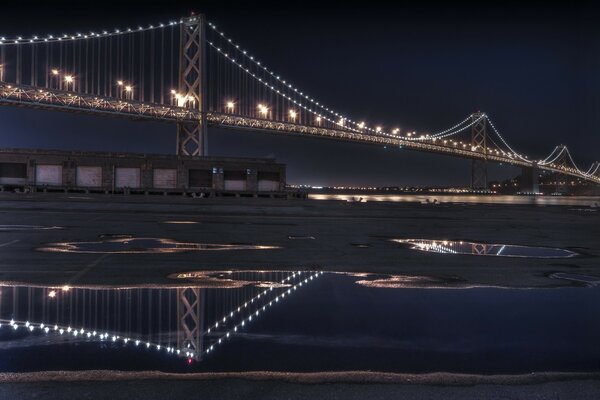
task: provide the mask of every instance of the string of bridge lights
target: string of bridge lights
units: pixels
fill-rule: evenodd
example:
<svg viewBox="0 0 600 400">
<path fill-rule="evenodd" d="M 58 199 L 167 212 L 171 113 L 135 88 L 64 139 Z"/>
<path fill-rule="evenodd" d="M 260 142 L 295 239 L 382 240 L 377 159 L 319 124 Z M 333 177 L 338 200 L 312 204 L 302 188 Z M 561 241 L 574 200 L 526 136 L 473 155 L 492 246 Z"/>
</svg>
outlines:
<svg viewBox="0 0 600 400">
<path fill-rule="evenodd" d="M 104 333 L 94 330 L 87 330 L 83 328 L 77 329 L 70 326 L 54 324 L 37 323 L 17 321 L 11 319 L 10 321 L 4 320 L 0 320 L 7 322 L 10 327 L 15 331 L 22 327 L 31 332 L 33 332 L 37 329 L 47 334 L 52 333 L 60 335 L 72 335 L 74 338 L 79 336 L 90 339 L 109 340 L 113 342 L 121 341 L 124 345 L 130 342 L 134 343 L 135 347 L 144 346 L 147 348 L 154 348 L 157 350 L 163 350 L 170 354 L 181 356 L 193 357 L 195 352 L 184 349 L 177 349 L 176 347 L 166 346 L 139 339 L 133 339 L 129 337 L 123 337 L 115 333 L 111 334 L 105 331 Z M 0 328 L 4 325 L 0 322 Z"/>
<path fill-rule="evenodd" d="M 555 147 L 551 153 L 544 159 L 539 161 L 538 162 L 539 165 L 546 165 L 551 164 L 555 161 L 561 156 L 564 151 L 564 146 L 560 145 L 562 146 L 555 146 Z M 555 158 L 551 158 L 558 149 L 560 149 L 560 152 L 553 157 Z"/>
<path fill-rule="evenodd" d="M 248 307 L 248 305 L 253 304 L 255 300 L 257 300 L 264 296 L 269 292 L 273 290 L 272 285 L 270 288 L 266 289 L 246 302 L 238 307 L 233 311 L 226 315 L 221 319 L 219 319 L 204 332 L 202 333 L 211 333 L 211 330 L 218 328 L 220 324 L 224 324 L 228 319 L 232 319 L 237 313 L 242 313 L 244 309 Z M 298 270 L 298 272 L 294 272 L 289 276 L 278 283 L 284 284 L 288 281 L 296 277 L 296 276 L 300 277 L 303 272 Z"/>
<path fill-rule="evenodd" d="M 175 21 L 171 21 L 167 23 L 160 23 L 155 25 L 141 26 L 141 25 L 136 28 L 131 28 L 108 30 L 101 30 L 97 32 L 91 31 L 85 34 L 84 33 L 66 34 L 58 35 L 48 34 L 44 36 L 33 36 L 28 38 L 24 38 L 20 36 L 13 38 L 0 37 L 0 46 L 13 45 L 20 45 L 44 43 L 64 42 L 91 39 L 123 35 L 133 33 L 144 32 L 179 25 L 185 21 L 181 19 Z"/>
<path fill-rule="evenodd" d="M 323 274 L 322 270 L 313 274 L 289 288 L 287 290 L 265 304 L 261 308 L 250 314 L 246 318 L 242 320 L 227 331 L 223 332 L 221 336 L 212 344 L 206 348 L 203 353 L 208 354 L 213 352 L 215 347 L 221 344 L 240 329 L 244 328 L 246 324 L 252 321 L 254 315 L 254 318 L 258 317 L 260 313 L 265 311 L 267 307 L 270 307 L 278 303 L 280 299 L 284 299 L 287 293 L 288 297 L 304 284 L 307 284 Z"/>
<path fill-rule="evenodd" d="M 358 129 L 348 128 L 355 132 L 368 131 L 376 134 L 393 138 L 398 138 L 397 129 L 393 130 L 393 134 L 383 131 L 381 127 L 377 127 L 373 128 L 366 126 L 364 122 L 358 122 L 346 117 L 314 100 L 314 99 L 300 91 L 290 83 L 265 66 L 246 50 L 242 48 L 222 31 L 218 30 L 215 24 L 209 22 L 208 26 L 230 44 L 247 59 L 283 85 L 297 93 L 300 97 L 305 99 L 321 109 L 337 117 L 341 117 L 339 121 L 335 121 L 305 105 L 271 85 L 265 80 L 259 77 L 253 72 L 223 50 L 211 41 L 207 41 L 208 44 L 235 65 L 242 69 L 243 71 L 257 80 L 266 87 L 301 108 L 311 113 L 317 117 L 322 118 L 331 123 L 344 127 L 344 121 L 347 121 L 355 125 Z M 517 153 L 510 147 L 499 133 L 484 113 L 481 117 L 464 126 L 471 116 L 449 128 L 431 135 L 424 135 L 417 137 L 406 136 L 407 140 L 422 140 L 442 139 L 462 132 L 481 120 L 481 118 L 486 118 L 490 123 L 496 133 L 514 155 L 528 162 L 528 160 L 524 158 Z"/>
<path fill-rule="evenodd" d="M 381 127 L 371 128 L 366 126 L 364 122 L 358 123 L 342 116 L 340 121 L 333 120 L 322 114 L 321 114 L 297 101 L 283 92 L 271 85 L 265 80 L 259 77 L 243 64 L 227 53 L 221 48 L 214 43 L 208 40 L 207 44 L 247 74 L 272 91 L 319 118 L 321 118 L 333 124 L 339 125 L 359 134 L 364 130 L 373 132 L 377 135 L 398 139 L 397 128 L 391 134 L 383 131 Z M 483 116 L 462 127 L 461 126 L 472 118 L 469 116 L 461 122 L 445 130 L 432 135 L 422 135 L 419 137 L 411 137 L 414 132 L 409 132 L 408 136 L 402 137 L 402 139 L 416 141 L 421 140 L 440 139 L 454 135 L 467 129 L 479 121 Z M 359 129 L 344 127 L 344 121 L 348 121 L 357 125 Z M 259 105 L 260 110 L 268 110 L 267 107 Z M 264 67 L 269 74 L 274 74 Z M 234 102 L 230 102 L 232 108 Z M 329 112 L 339 115 L 332 111 Z"/>
<path fill-rule="evenodd" d="M 259 77 L 248 68 L 247 68 L 242 64 L 225 52 L 211 41 L 207 41 L 208 44 L 227 59 L 247 74 L 257 80 L 267 88 L 295 104 L 299 107 L 311 113 L 319 118 L 325 119 L 326 121 L 343 126 L 344 125 L 339 123 L 342 121 L 335 121 L 322 114 L 318 113 L 298 102 L 294 99 L 273 86 L 268 84 L 268 82 Z M 263 109 L 268 110 L 268 108 L 263 108 L 259 106 L 259 108 Z"/>
<path fill-rule="evenodd" d="M 300 91 L 285 79 L 283 79 L 258 61 L 252 55 L 248 54 L 248 51 L 242 48 L 223 32 L 218 30 L 215 24 L 208 22 L 208 26 L 234 47 L 240 53 L 251 62 L 271 76 L 281 84 L 297 93 L 299 96 L 304 98 L 321 109 L 333 115 L 351 123 L 357 126 L 361 124 L 360 123 L 345 117 L 339 113 L 321 104 L 314 99 Z M 314 113 L 319 116 L 324 117 L 309 109 L 302 105 L 307 111 Z M 375 129 L 364 127 L 367 130 L 375 131 Z M 328 120 L 331 122 L 336 123 L 335 121 Z M 214 46 L 212 42 L 208 43 Z"/>
<path fill-rule="evenodd" d="M 496 128 L 487 114 L 484 114 L 488 123 L 489 123 L 493 130 L 500 139 L 509 150 L 510 151 L 517 157 L 526 162 L 531 162 L 527 158 L 522 156 L 513 149 L 507 142 L 499 132 Z"/>
<path fill-rule="evenodd" d="M 218 30 L 215 24 L 208 22 L 208 26 L 230 44 L 248 60 L 278 81 L 281 85 L 294 91 L 301 97 L 330 114 L 340 118 L 337 122 L 297 101 L 280 90 L 271 85 L 265 80 L 258 77 L 241 63 L 238 62 L 214 43 L 210 41 L 206 41 L 209 45 L 248 74 L 276 93 L 291 101 L 298 106 L 314 115 L 327 121 L 347 128 L 355 132 L 368 131 L 376 134 L 393 138 L 397 138 L 398 128 L 394 129 L 392 133 L 385 132 L 381 127 L 373 127 L 366 126 L 365 122 L 358 122 L 344 116 L 338 112 L 325 106 L 301 91 L 279 75 L 269 69 L 234 41 L 222 31 Z M 467 117 L 464 121 L 444 131 L 436 133 L 435 135 L 443 134 L 461 125 L 471 117 Z M 349 128 L 344 125 L 345 120 L 356 126 L 356 128 Z"/>
<path fill-rule="evenodd" d="M 5 322 L 15 331 L 20 328 L 24 328 L 30 332 L 34 332 L 36 329 L 45 333 L 45 334 L 54 333 L 58 335 L 70 335 L 75 338 L 79 336 L 90 339 L 108 340 L 114 343 L 121 342 L 125 345 L 131 342 L 137 347 L 144 347 L 148 349 L 154 348 L 158 351 L 162 350 L 169 354 L 191 358 L 197 354 L 191 349 L 189 343 L 187 348 L 178 348 L 167 345 L 167 346 L 140 339 L 133 339 L 129 337 L 123 337 L 116 333 L 100 332 L 93 330 L 87 330 L 83 328 L 78 329 L 68 326 L 55 324 L 35 323 L 28 321 L 20 321 L 0 319 L 0 329 Z M 215 342 L 206 348 L 203 352 L 207 354 L 214 350 L 214 346 L 221 344 L 232 335 L 243 328 L 262 312 L 266 311 L 266 308 L 272 306 L 280 300 L 290 295 L 299 288 L 322 275 L 322 270 L 309 276 L 292 286 L 282 293 L 263 305 L 262 308 L 252 312 L 229 330 L 223 333 Z M 300 277 L 303 271 L 300 271 L 281 281 L 283 283 L 296 276 Z M 268 290 L 262 292 L 263 296 Z M 204 333 L 210 333 L 210 329 Z M 255 297 L 260 299 L 260 295 Z"/>
</svg>

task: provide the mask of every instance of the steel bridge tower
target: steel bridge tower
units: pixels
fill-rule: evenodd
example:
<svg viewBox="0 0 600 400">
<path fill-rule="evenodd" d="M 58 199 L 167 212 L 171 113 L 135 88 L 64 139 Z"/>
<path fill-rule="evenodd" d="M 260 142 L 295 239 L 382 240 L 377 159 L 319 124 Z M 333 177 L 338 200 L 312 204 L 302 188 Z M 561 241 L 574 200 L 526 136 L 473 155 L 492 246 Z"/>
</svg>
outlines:
<svg viewBox="0 0 600 400">
<path fill-rule="evenodd" d="M 567 188 L 566 184 L 561 186 L 560 183 L 561 179 L 565 179 L 565 184 L 567 176 L 559 172 L 555 172 L 555 193 L 567 193 Z M 567 152 L 564 145 L 560 145 L 564 148 L 560 155 L 554 162 L 559 168 L 566 169 L 568 166 Z"/>
<path fill-rule="evenodd" d="M 201 114 L 200 120 L 192 122 L 180 122 L 177 127 L 177 155 L 202 156 L 207 155 L 207 132 L 206 109 L 207 78 L 206 63 L 206 47 L 205 43 L 206 29 L 206 23 L 204 15 L 200 14 L 183 19 L 180 33 L 179 92 L 184 106 L 198 109 Z"/>
<path fill-rule="evenodd" d="M 203 325 L 202 307 L 204 302 L 203 290 L 199 288 L 182 288 L 177 290 L 177 320 L 178 326 L 177 343 L 177 347 L 183 350 L 188 349 L 194 353 L 193 358 L 199 361 L 202 357 L 203 351 L 203 343 L 202 339 Z"/>
<path fill-rule="evenodd" d="M 473 122 L 471 133 L 471 144 L 472 148 L 481 148 L 484 155 L 484 159 L 472 159 L 471 178 L 471 189 L 487 189 L 487 137 L 486 118 L 483 113 L 478 112 L 471 115 L 471 118 Z"/>
</svg>

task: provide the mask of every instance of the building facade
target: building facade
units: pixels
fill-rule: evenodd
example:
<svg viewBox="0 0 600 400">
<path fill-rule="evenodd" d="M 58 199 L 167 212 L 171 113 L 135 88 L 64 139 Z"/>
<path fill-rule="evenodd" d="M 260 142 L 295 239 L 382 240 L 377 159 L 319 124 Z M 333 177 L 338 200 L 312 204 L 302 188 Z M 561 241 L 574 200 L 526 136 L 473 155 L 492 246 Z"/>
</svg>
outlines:
<svg viewBox="0 0 600 400">
<path fill-rule="evenodd" d="M 105 193 L 146 193 L 196 192 L 209 194 L 220 193 L 270 193 L 285 192 L 286 176 L 285 165 L 277 163 L 272 159 L 154 155 L 128 153 L 110 153 L 44 150 L 12 149 L 0 149 L 0 185 L 3 189 L 24 187 L 37 191 L 79 191 Z"/>
</svg>

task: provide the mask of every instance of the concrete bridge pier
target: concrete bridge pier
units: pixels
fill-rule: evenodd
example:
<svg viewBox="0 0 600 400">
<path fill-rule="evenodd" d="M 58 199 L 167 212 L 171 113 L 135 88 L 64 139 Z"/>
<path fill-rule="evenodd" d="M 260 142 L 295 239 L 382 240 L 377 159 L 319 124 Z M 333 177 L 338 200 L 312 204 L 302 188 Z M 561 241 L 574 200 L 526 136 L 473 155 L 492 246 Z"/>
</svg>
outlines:
<svg viewBox="0 0 600 400">
<path fill-rule="evenodd" d="M 539 170 L 535 164 L 530 167 L 522 167 L 521 180 L 521 192 L 538 193 L 539 191 L 539 180 L 538 182 Z"/>
</svg>

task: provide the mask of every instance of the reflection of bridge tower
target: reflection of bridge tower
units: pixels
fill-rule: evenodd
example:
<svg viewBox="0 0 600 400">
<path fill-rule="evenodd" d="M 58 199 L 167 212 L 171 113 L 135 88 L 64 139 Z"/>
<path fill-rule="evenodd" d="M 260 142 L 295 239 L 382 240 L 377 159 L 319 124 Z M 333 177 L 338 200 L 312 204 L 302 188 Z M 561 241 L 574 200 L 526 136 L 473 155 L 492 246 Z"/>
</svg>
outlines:
<svg viewBox="0 0 600 400">
<path fill-rule="evenodd" d="M 487 244 L 479 243 L 472 243 L 471 246 L 471 250 L 473 255 L 487 255 L 489 250 Z"/>
<path fill-rule="evenodd" d="M 203 14 L 184 19 L 181 28 L 180 40 L 179 89 L 177 101 L 180 106 L 198 109 L 201 113 L 200 120 L 191 122 L 179 122 L 177 130 L 177 147 L 176 151 L 178 155 L 204 156 L 207 152 L 207 140 L 206 101 L 206 68 L 205 19 Z"/>
<path fill-rule="evenodd" d="M 201 310 L 203 303 L 203 291 L 199 288 L 189 287 L 187 288 L 177 289 L 177 317 L 178 324 L 177 347 L 181 349 L 189 349 L 194 352 L 194 359 L 201 360 L 203 349 L 202 343 L 203 321 Z"/>
<path fill-rule="evenodd" d="M 484 154 L 485 159 L 473 159 L 472 162 L 471 189 L 487 189 L 487 138 L 486 119 L 482 112 L 478 112 L 471 115 L 472 121 L 474 122 L 471 133 L 471 147 Z"/>
</svg>

